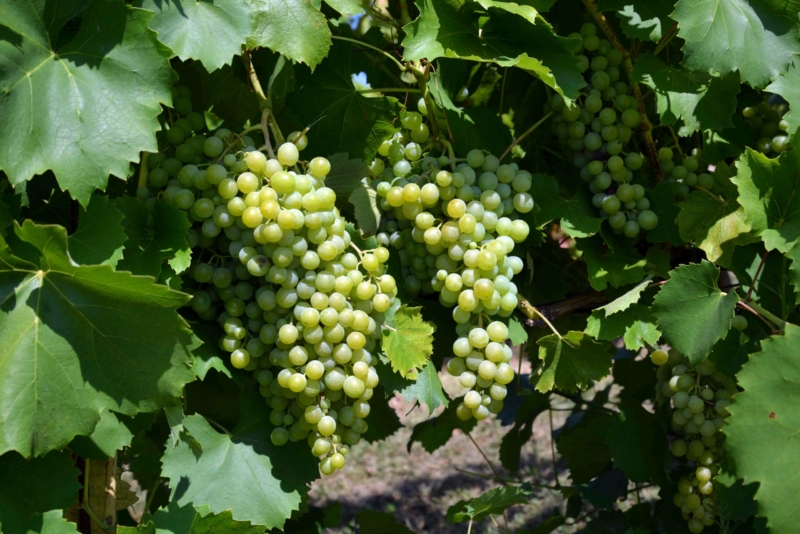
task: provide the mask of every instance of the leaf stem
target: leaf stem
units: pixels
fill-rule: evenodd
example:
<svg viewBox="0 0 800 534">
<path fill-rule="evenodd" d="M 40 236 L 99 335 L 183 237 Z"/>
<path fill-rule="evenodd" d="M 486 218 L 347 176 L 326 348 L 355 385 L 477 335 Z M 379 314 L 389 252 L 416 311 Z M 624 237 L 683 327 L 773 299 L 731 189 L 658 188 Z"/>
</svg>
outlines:
<svg viewBox="0 0 800 534">
<path fill-rule="evenodd" d="M 373 89 L 373 88 L 357 90 L 356 92 L 360 94 L 376 93 L 380 92 L 385 93 L 389 92 L 410 93 L 419 93 L 422 91 L 420 89 L 413 87 L 401 88 L 403 87 L 392 87 L 388 88 L 381 88 Z"/>
<path fill-rule="evenodd" d="M 487 456 L 471 435 L 471 432 L 464 432 L 477 449 L 489 467 L 497 481 L 500 481 L 504 484 L 506 484 L 505 480 L 499 474 Z"/>
<path fill-rule="evenodd" d="M 678 26 L 677 22 L 672 25 L 672 26 L 665 36 L 663 36 L 657 45 L 656 50 L 655 48 L 654 55 L 656 56 L 665 48 L 676 34 L 675 31 Z"/>
<path fill-rule="evenodd" d="M 761 259 L 761 261 L 754 276 L 744 300 L 747 302 L 751 300 L 751 296 L 755 286 L 761 273 L 767 259 L 768 253 L 769 255 L 769 250 L 766 250 Z"/>
<path fill-rule="evenodd" d="M 401 15 L 401 22 L 403 26 L 408 25 L 411 21 L 407 0 L 399 0 Z"/>
<path fill-rule="evenodd" d="M 513 141 L 504 151 L 498 159 L 502 161 L 505 156 L 517 145 L 523 140 L 537 129 L 542 123 L 548 119 L 553 115 L 553 111 L 551 111 L 548 113 L 522 134 Z"/>
<path fill-rule="evenodd" d="M 524 298 L 520 298 L 518 307 L 528 319 L 534 320 L 537 316 L 545 322 L 545 323 L 559 339 L 563 339 L 561 335 L 548 319 L 537 308 L 532 305 Z"/>
<path fill-rule="evenodd" d="M 270 159 L 274 159 L 275 155 L 270 141 L 270 137 L 268 129 L 268 120 L 270 113 L 270 109 L 268 106 L 263 108 L 262 112 L 261 125 L 262 132 L 264 137 L 265 145 L 268 154 Z"/>
<path fill-rule="evenodd" d="M 784 331 L 787 323 L 755 302 L 751 301 L 745 302 L 740 300 L 737 304 L 762 319 L 772 330 L 773 334 L 777 334 L 777 333 L 770 323 L 765 320 L 767 319 L 781 331 Z"/>
<path fill-rule="evenodd" d="M 332 39 L 345 41 L 353 43 L 363 47 L 371 49 L 382 54 L 388 58 L 397 65 L 398 68 L 402 71 L 408 70 L 408 67 L 404 65 L 393 56 L 387 52 L 379 48 L 367 43 L 354 39 L 346 37 L 333 35 Z"/>
<path fill-rule="evenodd" d="M 557 463 L 556 458 L 555 447 L 554 428 L 552 416 L 552 410 L 548 409 L 549 422 L 550 430 L 550 443 L 551 453 L 553 468 L 554 473 L 553 474 L 556 486 L 560 488 L 561 486 L 558 475 Z"/>
<path fill-rule="evenodd" d="M 641 119 L 640 131 L 645 147 L 646 154 L 658 182 L 663 181 L 663 174 L 660 169 L 657 151 L 652 135 L 652 124 L 648 118 L 639 84 L 632 80 L 633 67 L 630 51 L 624 47 L 603 13 L 599 11 L 595 0 L 582 0 L 588 10 L 613 46 L 623 54 L 625 67 L 628 78 L 629 84 L 637 101 Z"/>
</svg>

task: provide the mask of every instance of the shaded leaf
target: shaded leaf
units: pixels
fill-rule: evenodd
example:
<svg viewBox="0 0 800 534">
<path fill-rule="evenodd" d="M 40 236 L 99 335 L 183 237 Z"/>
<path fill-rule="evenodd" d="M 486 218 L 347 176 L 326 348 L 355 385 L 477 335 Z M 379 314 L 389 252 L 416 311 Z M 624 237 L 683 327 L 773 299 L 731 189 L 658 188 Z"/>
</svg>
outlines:
<svg viewBox="0 0 800 534">
<path fill-rule="evenodd" d="M 467 433 L 477 424 L 477 420 L 473 418 L 466 422 L 457 418 L 456 413 L 456 408 L 463 398 L 454 399 L 449 405 L 439 416 L 431 418 L 414 426 L 411 435 L 407 444 L 407 449 L 410 453 L 412 447 L 415 442 L 419 442 L 427 452 L 432 453 L 447 443 L 452 435 L 453 431 L 457 429 Z"/>
<path fill-rule="evenodd" d="M 613 287 L 621 287 L 641 281 L 645 277 L 644 267 L 647 262 L 636 249 L 629 245 L 613 250 L 605 242 L 600 236 L 593 236 L 589 238 L 578 240 L 577 247 L 583 254 L 582 258 L 586 263 L 589 276 L 589 282 L 595 290 L 604 290 L 609 284 Z"/>
<path fill-rule="evenodd" d="M 679 120 L 684 121 L 680 134 L 686 136 L 698 130 L 732 128 L 731 117 L 736 111 L 736 96 L 739 92 L 739 80 L 737 75 L 732 73 L 724 77 L 717 77 L 706 73 L 672 68 L 652 54 L 643 54 L 636 58 L 633 76 L 634 81 L 644 83 L 654 89 L 656 102 L 661 124 L 674 124 Z"/>
<path fill-rule="evenodd" d="M 639 402 L 634 401 L 620 403 L 619 407 L 620 411 L 612 419 L 607 437 L 608 443 L 611 449 L 614 466 L 622 469 L 626 476 L 635 482 L 644 482 L 660 479 L 665 467 L 665 458 L 667 453 L 666 436 L 657 416 L 644 409 Z"/>
<path fill-rule="evenodd" d="M 637 350 L 647 345 L 654 345 L 661 336 L 656 320 L 649 308 L 638 304 L 634 304 L 622 312 L 606 317 L 601 310 L 594 310 L 588 319 L 585 333 L 599 340 L 612 341 L 619 337 L 623 338 L 627 350 Z"/>
<path fill-rule="evenodd" d="M 503 436 L 499 450 L 499 459 L 504 468 L 512 472 L 519 471 L 521 455 L 521 449 L 532 437 L 534 422 L 538 415 L 550 407 L 549 396 L 535 391 L 523 397 L 523 400 L 516 413 L 514 425 L 508 433 Z"/>
<path fill-rule="evenodd" d="M 434 410 L 440 406 L 448 406 L 449 400 L 442 388 L 442 384 L 434 364 L 431 362 L 418 373 L 417 380 L 399 392 L 407 401 L 411 401 L 416 398 L 421 404 L 425 404 L 428 408 L 429 416 Z"/>
<path fill-rule="evenodd" d="M 77 436 L 70 444 L 70 449 L 85 459 L 99 460 L 104 461 L 114 456 L 116 452 L 131 444 L 133 435 L 128 427 L 120 421 L 114 413 L 105 409 L 101 414 L 99 421 L 89 436 Z"/>
<path fill-rule="evenodd" d="M 381 534 L 413 534 L 413 532 L 405 526 L 399 523 L 393 513 L 381 512 L 365 510 L 358 513 L 357 518 L 359 527 L 361 532 Z"/>
<path fill-rule="evenodd" d="M 460 501 L 448 509 L 446 518 L 449 522 L 454 523 L 473 521 L 479 521 L 490 515 L 502 514 L 508 508 L 514 505 L 527 503 L 527 498 L 532 492 L 531 488 L 527 483 L 520 486 L 505 486 L 491 489 L 480 496 L 467 501 Z"/>
<path fill-rule="evenodd" d="M 792 110 L 800 110 L 800 69 L 793 63 L 786 72 L 777 77 L 770 85 L 765 88 L 765 92 L 778 94 L 789 103 L 790 107 L 789 111 L 781 118 L 789 123 L 787 134 L 794 134 L 800 125 L 800 112 Z"/>
<path fill-rule="evenodd" d="M 26 534 L 31 531 L 44 533 L 49 532 L 40 528 L 46 524 L 54 526 L 59 523 L 45 513 L 54 509 L 68 508 L 77 501 L 78 493 L 81 487 L 77 479 L 80 474 L 68 452 L 52 452 L 41 458 L 26 459 L 14 452 L 0 456 L 0 517 L 4 534 Z"/>
<path fill-rule="evenodd" d="M 608 426 L 611 420 L 611 416 L 584 412 L 583 416 L 577 424 L 561 431 L 556 440 L 557 449 L 559 453 L 566 461 L 572 482 L 577 485 L 587 483 L 605 470 L 612 460 L 611 449 L 606 441 Z"/>
<path fill-rule="evenodd" d="M 100 196 L 94 195 L 91 199 L 86 209 L 81 208 L 81 212 L 78 220 L 78 229 L 69 238 L 69 252 L 71 257 L 80 264 L 92 265 L 103 264 L 115 267 L 117 263 L 123 256 L 123 245 L 127 238 L 121 223 L 124 216 L 106 196 Z"/>
<path fill-rule="evenodd" d="M 558 181 L 551 176 L 538 174 L 533 176 L 532 186 L 529 192 L 540 209 L 536 215 L 537 223 L 540 225 L 549 221 L 560 219 L 563 229 L 574 237 L 587 237 L 599 231 L 602 220 L 597 217 L 597 210 L 592 205 L 590 199 L 583 189 L 579 188 L 575 195 L 569 199 L 565 199 L 560 195 Z"/>
</svg>

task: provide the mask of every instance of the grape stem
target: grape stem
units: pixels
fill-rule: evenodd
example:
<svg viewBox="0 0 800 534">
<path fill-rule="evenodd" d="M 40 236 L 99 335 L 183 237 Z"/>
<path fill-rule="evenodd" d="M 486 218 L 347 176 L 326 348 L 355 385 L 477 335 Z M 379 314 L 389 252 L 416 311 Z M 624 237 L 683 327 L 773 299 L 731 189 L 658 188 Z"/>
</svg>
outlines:
<svg viewBox="0 0 800 534">
<path fill-rule="evenodd" d="M 752 313 L 758 317 L 768 325 L 774 335 L 778 333 L 772 325 L 773 323 L 782 332 L 786 326 L 786 322 L 781 319 L 762 307 L 758 304 L 752 301 L 745 302 L 741 300 L 736 303 L 744 309 Z"/>
<path fill-rule="evenodd" d="M 537 316 L 542 319 L 551 330 L 559 339 L 563 339 L 559 332 L 555 328 L 545 315 L 523 298 L 519 299 L 518 307 L 527 318 L 531 320 L 535 320 Z"/>
<path fill-rule="evenodd" d="M 399 0 L 400 9 L 401 13 L 401 22 L 403 26 L 408 25 L 411 21 L 407 0 Z"/>
<path fill-rule="evenodd" d="M 537 129 L 542 123 L 548 119 L 553 115 L 553 111 L 551 111 L 532 126 L 521 135 L 514 140 L 504 151 L 498 159 L 500 161 L 516 146 L 523 140 Z"/>
<path fill-rule="evenodd" d="M 379 88 L 375 89 L 371 88 L 358 90 L 356 92 L 360 94 L 365 94 L 382 92 L 384 93 L 389 92 L 412 93 L 419 93 L 422 91 L 420 89 L 412 87 L 405 88 L 399 87 L 391 87 L 387 88 Z"/>
<path fill-rule="evenodd" d="M 754 276 L 744 300 L 747 302 L 751 300 L 752 293 L 764 266 L 769 252 L 770 251 L 766 250 L 761 259 L 761 261 Z"/>
<path fill-rule="evenodd" d="M 471 435 L 471 433 L 467 431 L 465 434 L 474 445 L 477 449 L 489 467 L 493 474 L 496 480 L 503 480 L 487 456 L 478 444 Z"/>
<path fill-rule="evenodd" d="M 141 162 L 139 172 L 138 187 L 148 186 L 148 182 L 149 170 L 147 161 L 148 161 L 149 152 L 145 151 L 142 151 Z"/>
<path fill-rule="evenodd" d="M 345 41 L 353 43 L 363 47 L 371 49 L 382 54 L 388 58 L 397 65 L 398 68 L 402 71 L 408 70 L 408 67 L 404 65 L 393 56 L 387 52 L 379 48 L 364 42 L 354 39 L 346 37 L 333 35 L 331 37 L 332 39 Z"/>
<path fill-rule="evenodd" d="M 660 169 L 657 151 L 652 135 L 652 124 L 648 118 L 641 91 L 638 83 L 634 82 L 632 77 L 633 67 L 630 51 L 624 47 L 603 13 L 599 11 L 595 0 L 582 0 L 585 6 L 613 46 L 623 54 L 625 67 L 629 83 L 637 102 L 642 121 L 640 127 L 640 133 L 644 142 L 646 155 L 659 183 L 663 180 L 663 174 Z"/>
<path fill-rule="evenodd" d="M 271 143 L 268 128 L 268 118 L 270 114 L 270 109 L 268 106 L 263 108 L 262 113 L 261 123 L 261 127 L 265 142 L 264 146 L 266 149 L 270 159 L 275 159 L 275 157 Z"/>
</svg>

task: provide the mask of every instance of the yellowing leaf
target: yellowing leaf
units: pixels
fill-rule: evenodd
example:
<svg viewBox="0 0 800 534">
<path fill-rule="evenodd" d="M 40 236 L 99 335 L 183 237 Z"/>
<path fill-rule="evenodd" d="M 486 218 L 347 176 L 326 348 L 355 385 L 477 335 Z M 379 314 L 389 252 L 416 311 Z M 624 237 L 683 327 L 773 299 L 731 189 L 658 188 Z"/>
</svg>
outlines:
<svg viewBox="0 0 800 534">
<path fill-rule="evenodd" d="M 403 375 L 407 375 L 415 369 L 422 369 L 426 364 L 433 350 L 433 339 L 434 327 L 423 320 L 420 307 L 410 308 L 403 304 L 395 313 L 394 318 L 395 326 L 383 331 L 383 349 L 391 364 L 393 370 Z"/>
</svg>

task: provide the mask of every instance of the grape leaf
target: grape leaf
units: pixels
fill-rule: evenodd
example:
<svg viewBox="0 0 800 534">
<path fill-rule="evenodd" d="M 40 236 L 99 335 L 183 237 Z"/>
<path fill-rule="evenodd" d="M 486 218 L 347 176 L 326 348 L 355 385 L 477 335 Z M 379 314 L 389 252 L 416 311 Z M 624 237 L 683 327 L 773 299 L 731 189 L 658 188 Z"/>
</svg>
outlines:
<svg viewBox="0 0 800 534">
<path fill-rule="evenodd" d="M 508 318 L 507 326 L 508 328 L 508 339 L 514 347 L 518 346 L 528 341 L 528 334 L 518 316 L 517 315 L 513 315 Z"/>
<path fill-rule="evenodd" d="M 533 492 L 529 483 L 518 486 L 511 485 L 490 489 L 478 497 L 468 500 L 462 500 L 449 507 L 446 516 L 447 521 L 453 523 L 472 521 L 479 521 L 490 515 L 502 514 L 508 508 L 517 504 L 524 504 L 528 502 L 528 496 Z"/>
<path fill-rule="evenodd" d="M 143 203 L 133 197 L 124 196 L 117 199 L 116 206 L 124 214 L 123 227 L 128 238 L 123 255 L 117 266 L 117 270 L 158 277 L 161 272 L 164 260 L 177 258 L 180 252 L 189 250 L 186 236 L 191 224 L 185 212 L 174 206 L 166 204 L 165 200 L 158 200 L 152 213 L 155 225 L 152 230 L 147 227 L 148 213 Z M 181 266 L 188 267 L 188 260 Z"/>
<path fill-rule="evenodd" d="M 415 398 L 422 404 L 428 405 L 429 417 L 434 410 L 440 406 L 448 406 L 449 400 L 442 388 L 442 384 L 433 362 L 429 362 L 419 373 L 416 380 L 399 392 L 409 402 Z"/>
<path fill-rule="evenodd" d="M 182 385 L 192 380 L 190 347 L 194 342 L 185 322 L 174 310 L 186 303 L 187 295 L 154 284 L 152 279 L 113 271 L 107 266 L 74 266 L 67 255 L 67 236 L 63 227 L 39 226 L 26 220 L 22 226 L 16 226 L 5 250 L 0 244 L 0 417 L 0 453 L 13 448 L 25 455 L 40 455 L 65 446 L 74 436 L 91 434 L 104 408 L 128 415 L 157 410 L 181 394 Z"/>
<path fill-rule="evenodd" d="M 209 370 L 215 369 L 229 378 L 231 378 L 231 371 L 225 366 L 225 361 L 229 359 L 219 347 L 218 343 L 223 331 L 217 324 L 206 322 L 202 322 L 193 325 L 193 332 L 199 339 L 201 343 L 196 346 L 192 353 L 194 357 L 194 362 L 192 366 L 193 371 L 199 380 L 204 380 Z"/>
<path fill-rule="evenodd" d="M 788 257 L 792 260 L 790 267 L 790 280 L 794 287 L 796 296 L 796 301 L 800 303 L 800 247 L 795 247 L 790 253 Z"/>
<path fill-rule="evenodd" d="M 725 338 L 716 343 L 708 356 L 708 360 L 714 363 L 717 370 L 730 378 L 734 380 L 742 365 L 748 361 L 748 346 L 740 342 L 741 334 L 738 330 L 732 329 Z"/>
<path fill-rule="evenodd" d="M 69 252 L 71 257 L 80 264 L 94 265 L 103 264 L 115 267 L 117 263 L 123 256 L 123 246 L 127 238 L 122 226 L 123 215 L 107 197 L 94 195 L 91 199 L 86 209 L 81 208 L 77 231 L 69 237 Z"/>
<path fill-rule="evenodd" d="M 767 85 L 787 68 L 794 54 L 800 53 L 800 43 L 796 16 L 779 13 L 763 0 L 719 0 L 712 2 L 701 0 L 679 0 L 671 17 L 679 23 L 677 35 L 686 42 L 682 48 L 684 55 L 683 64 L 687 69 L 708 72 L 715 72 L 722 76 L 738 70 L 742 81 L 758 89 Z"/>
<path fill-rule="evenodd" d="M 520 468 L 521 449 L 531 438 L 533 434 L 533 424 L 538 415 L 550 407 L 550 396 L 535 391 L 525 396 L 515 415 L 514 425 L 508 433 L 503 436 L 499 449 L 499 458 L 503 467 L 510 471 L 515 472 Z"/>
<path fill-rule="evenodd" d="M 358 93 L 352 81 L 352 70 L 351 65 L 353 52 L 350 43 L 338 42 L 331 50 L 330 56 L 312 75 L 305 69 L 296 69 L 298 90 L 287 97 L 302 121 L 307 124 L 316 123 L 309 138 L 308 150 L 313 153 L 333 154 L 343 152 L 366 161 L 373 159 L 381 142 L 399 130 L 399 124 L 394 124 L 401 108 L 397 99 L 388 97 L 368 97 Z"/>
<path fill-rule="evenodd" d="M 607 442 L 607 435 L 609 431 L 609 425 L 612 419 L 609 415 L 584 412 L 581 417 L 574 426 L 567 426 L 561 430 L 556 440 L 557 449 L 559 453 L 566 461 L 572 483 L 576 485 L 586 483 L 604 471 L 612 460 L 611 449 Z"/>
<path fill-rule="evenodd" d="M 155 13 L 149 25 L 151 29 L 157 32 L 159 40 L 173 50 L 179 58 L 185 61 L 191 59 L 199 60 L 210 73 L 226 64 L 231 64 L 233 57 L 241 53 L 241 48 L 251 30 L 250 11 L 246 3 L 238 0 L 137 0 L 136 5 Z"/>
<path fill-rule="evenodd" d="M 327 56 L 331 46 L 331 35 L 326 18 L 309 0 L 245 0 L 250 7 L 250 14 L 253 26 L 252 36 L 248 37 L 246 45 L 248 49 L 265 47 L 275 51 L 290 59 L 307 64 L 313 69 Z"/>
<path fill-rule="evenodd" d="M 352 15 L 364 12 L 359 1 L 360 0 L 324 0 L 327 4 L 342 15 Z"/>
<path fill-rule="evenodd" d="M 325 180 L 325 186 L 333 190 L 337 196 L 337 201 L 345 201 L 357 189 L 363 185 L 363 179 L 368 176 L 371 176 L 367 166 L 361 158 L 349 158 L 348 153 L 337 153 L 327 157 L 331 165 L 331 170 Z M 346 203 L 342 202 L 341 206 L 346 208 Z"/>
<path fill-rule="evenodd" d="M 601 0 L 598 4 L 598 9 L 605 11 L 610 10 L 616 11 L 623 33 L 628 37 L 632 39 L 636 38 L 645 41 L 658 42 L 674 23 L 670 18 L 670 14 L 674 7 L 674 1 L 638 1 L 634 4 L 629 0 Z"/>
<path fill-rule="evenodd" d="M 694 242 L 696 246 L 704 251 L 709 260 L 725 267 L 729 266 L 733 257 L 734 248 L 738 245 L 745 245 L 757 239 L 750 233 L 751 227 L 746 219 L 746 213 L 737 201 L 739 194 L 730 182 L 730 177 L 735 173 L 735 169 L 720 162 L 713 174 L 717 187 L 723 193 L 713 196 L 704 190 L 694 190 L 682 203 L 676 220 L 682 240 L 690 243 Z"/>
<path fill-rule="evenodd" d="M 800 419 L 796 407 L 800 401 L 800 354 L 797 349 L 800 344 L 800 327 L 787 323 L 784 335 L 771 337 L 762 342 L 761 351 L 752 355 L 737 376 L 739 383 L 744 392 L 735 395 L 729 410 L 731 414 L 722 430 L 727 435 L 726 450 L 735 466 L 736 472 L 748 484 L 756 481 L 759 485 L 755 497 L 758 504 L 758 515 L 766 517 L 770 532 L 779 533 L 795 532 L 797 523 L 797 509 L 792 504 L 800 488 L 800 481 L 795 477 L 786 475 L 795 469 L 796 455 L 800 433 Z"/>
<path fill-rule="evenodd" d="M 781 118 L 789 123 L 789 127 L 787 131 L 789 135 L 795 133 L 800 125 L 800 111 L 792 111 L 795 110 L 800 110 L 800 69 L 793 63 L 786 72 L 777 77 L 769 86 L 765 88 L 765 92 L 778 94 L 786 100 L 790 106 L 789 111 Z"/>
<path fill-rule="evenodd" d="M 654 345 L 661 336 L 656 320 L 649 308 L 638 304 L 634 304 L 621 312 L 606 317 L 601 309 L 595 310 L 587 320 L 587 325 L 584 332 L 598 340 L 612 341 L 619 337 L 623 338 L 625 346 L 628 350 L 638 350 L 647 344 Z"/>
<path fill-rule="evenodd" d="M 422 0 L 416 3 L 421 13 L 418 18 L 405 26 L 406 36 L 402 43 L 404 58 L 409 61 L 425 58 L 432 61 L 443 56 L 478 61 L 493 62 L 506 67 L 516 66 L 531 73 L 568 99 L 577 98 L 579 88 L 586 86 L 572 52 L 574 41 L 555 35 L 548 24 L 531 24 L 523 18 L 504 10 L 489 7 L 490 21 L 479 28 L 478 20 L 470 14 L 467 4 L 452 3 L 445 0 Z"/>
<path fill-rule="evenodd" d="M 589 238 L 578 240 L 577 247 L 582 253 L 582 259 L 586 262 L 590 284 L 596 291 L 604 290 L 609 284 L 613 287 L 622 287 L 633 283 L 637 283 L 645 276 L 644 267 L 646 263 L 646 259 L 640 255 L 631 245 L 613 251 L 600 236 L 596 235 Z"/>
<path fill-rule="evenodd" d="M 357 518 L 360 532 L 382 534 L 413 534 L 413 532 L 405 526 L 399 523 L 394 514 L 386 512 L 381 512 L 369 510 L 365 510 L 358 513 Z"/>
<path fill-rule="evenodd" d="M 544 393 L 555 388 L 565 391 L 573 391 L 587 388 L 591 380 L 599 380 L 608 375 L 612 364 L 610 351 L 611 345 L 607 343 L 599 343 L 587 336 L 583 332 L 571 331 L 560 337 L 555 333 L 541 338 L 536 342 L 540 345 L 538 355 L 542 363 L 540 374 L 536 382 L 536 390 Z"/>
<path fill-rule="evenodd" d="M 68 521 L 63 516 L 64 512 L 61 510 L 52 510 L 43 514 L 36 514 L 32 516 L 25 531 L 25 534 L 78 534 L 77 525 Z"/>
<path fill-rule="evenodd" d="M 378 196 L 376 190 L 361 182 L 353 191 L 346 200 L 354 206 L 354 217 L 361 231 L 366 235 L 371 235 L 377 233 L 381 218 L 381 211 L 378 206 Z"/>
<path fill-rule="evenodd" d="M 317 463 L 307 447 L 277 447 L 271 443 L 270 434 L 273 427 L 269 422 L 269 411 L 263 408 L 263 400 L 247 388 L 242 397 L 242 419 L 230 434 L 219 433 L 200 415 L 190 415 L 184 421 L 185 430 L 203 446 L 199 458 L 184 438 L 176 448 L 168 446 L 162 460 L 163 476 L 170 479 L 171 500 L 181 507 L 191 503 L 195 508 L 206 506 L 211 513 L 220 514 L 231 509 L 233 520 L 247 522 L 272 528 L 280 528 L 298 507 L 307 491 L 307 484 L 318 477 Z"/>
<path fill-rule="evenodd" d="M 630 290 L 610 303 L 597 309 L 599 310 L 603 310 L 606 316 L 608 316 L 628 309 L 631 305 L 636 304 L 639 300 L 643 291 L 649 286 L 652 279 L 652 275 L 647 275 L 645 279 Z"/>
<path fill-rule="evenodd" d="M 675 221 L 679 212 L 678 201 L 677 195 L 681 184 L 675 181 L 663 182 L 653 189 L 648 196 L 651 201 L 651 205 L 650 209 L 658 216 L 658 224 L 656 228 L 647 232 L 647 238 L 648 242 L 653 243 L 668 242 L 674 246 L 682 246 L 683 242 L 680 236 L 679 230 Z"/>
<path fill-rule="evenodd" d="M 447 443 L 456 429 L 461 431 L 467 433 L 477 424 L 477 420 L 473 418 L 467 421 L 460 420 L 456 415 L 456 408 L 461 402 L 463 398 L 454 399 L 445 410 L 439 415 L 417 424 L 413 427 L 411 435 L 407 444 L 407 449 L 410 453 L 412 447 L 415 442 L 419 442 L 428 453 L 432 453 Z"/>
<path fill-rule="evenodd" d="M 520 16 L 532 24 L 536 24 L 538 13 L 536 7 L 524 2 L 517 3 L 508 1 L 494 0 L 476 0 L 478 4 L 479 4 L 486 9 L 493 8 L 501 9 Z"/>
<path fill-rule="evenodd" d="M 738 76 L 733 73 L 723 77 L 717 77 L 706 73 L 672 68 L 651 53 L 637 56 L 632 77 L 634 81 L 646 84 L 653 89 L 661 124 L 674 124 L 681 119 L 684 125 L 681 129 L 681 135 L 689 135 L 697 130 L 712 129 L 717 130 L 733 126 L 731 119 L 736 110 L 736 96 L 740 90 Z"/>
<path fill-rule="evenodd" d="M 671 271 L 671 278 L 664 284 L 655 298 L 652 310 L 658 320 L 665 339 L 673 348 L 688 358 L 692 365 L 699 363 L 709 352 L 715 343 L 726 336 L 739 298 L 735 292 L 724 293 L 718 288 L 719 269 L 709 262 L 704 260 L 699 264 L 685 264 Z"/>
<path fill-rule="evenodd" d="M 213 534 L 217 533 L 236 534 L 263 534 L 265 527 L 252 525 L 248 522 L 234 521 L 230 510 L 226 510 L 219 514 L 205 513 L 200 512 L 190 505 L 180 507 L 174 502 L 170 502 L 168 506 L 157 511 L 151 516 L 147 513 L 142 519 L 142 524 L 151 520 L 155 527 L 155 534 Z"/>
<path fill-rule="evenodd" d="M 775 159 L 771 159 L 760 153 L 749 148 L 740 162 L 738 175 L 732 180 L 737 186 L 739 191 L 739 202 L 744 209 L 748 223 L 756 234 L 760 235 L 767 249 L 772 250 L 776 249 L 783 253 L 788 253 L 796 244 L 800 238 L 800 157 L 797 150 L 785 152 Z"/>
<path fill-rule="evenodd" d="M 423 320 L 421 311 L 422 307 L 409 307 L 404 304 L 394 313 L 394 326 L 383 331 L 383 338 L 382 347 L 391 364 L 393 370 L 404 376 L 416 369 L 423 369 L 432 353 L 434 327 L 429 323 Z"/>
<path fill-rule="evenodd" d="M 615 414 L 610 424 L 607 436 L 607 441 L 611 449 L 614 466 L 622 469 L 626 476 L 635 482 L 646 482 L 652 479 L 658 480 L 662 475 L 665 455 L 667 454 L 667 438 L 657 416 L 643 408 L 639 401 L 629 401 L 619 404 L 619 413 Z"/>
<path fill-rule="evenodd" d="M 167 60 L 160 52 L 155 33 L 147 29 L 152 13 L 129 7 L 120 1 L 51 3 L 44 0 L 8 0 L 3 2 L 5 37 L 0 43 L 0 120 L 4 127 L 0 133 L 0 169 L 6 172 L 12 184 L 17 185 L 50 169 L 55 173 L 60 186 L 86 207 L 95 188 L 105 189 L 109 174 L 122 178 L 127 176 L 130 162 L 138 161 L 141 151 L 157 151 L 155 133 L 159 128 L 157 117 L 161 112 L 161 103 L 170 103 L 171 69 Z M 78 32 L 61 32 L 66 22 L 79 14 L 81 23 Z M 65 42 L 53 50 L 59 36 L 68 36 Z"/>
<path fill-rule="evenodd" d="M 70 444 L 70 449 L 83 458 L 104 461 L 115 455 L 117 451 L 131 444 L 133 435 L 128 427 L 120 421 L 114 413 L 104 409 L 100 416 L 100 420 L 89 436 L 77 436 Z"/>
<path fill-rule="evenodd" d="M 554 177 L 540 174 L 535 174 L 533 178 L 532 186 L 529 192 L 540 210 L 536 215 L 537 224 L 541 225 L 552 220 L 560 219 L 562 227 L 573 237 L 587 237 L 599 231 L 602 219 L 596 217 L 597 211 L 592 205 L 588 196 L 581 187 L 571 199 L 564 199 L 559 192 L 559 183 Z"/>
<path fill-rule="evenodd" d="M 401 427 L 400 421 L 395 410 L 386 402 L 378 402 L 371 404 L 370 418 L 368 420 L 368 430 L 362 434 L 362 439 L 370 443 L 383 440 L 392 435 Z M 379 384 L 374 391 L 374 396 L 379 399 L 385 399 L 387 396 L 385 388 Z"/>
<path fill-rule="evenodd" d="M 17 453 L 10 453 L 0 456 L 0 520 L 4 534 L 26 534 L 30 531 L 50 532 L 43 530 L 39 530 L 33 525 L 37 522 L 54 524 L 53 518 L 44 518 L 35 516 L 56 509 L 68 508 L 77 501 L 78 493 L 81 487 L 77 479 L 81 472 L 75 467 L 68 451 L 51 453 L 41 458 L 25 459 Z"/>
</svg>

